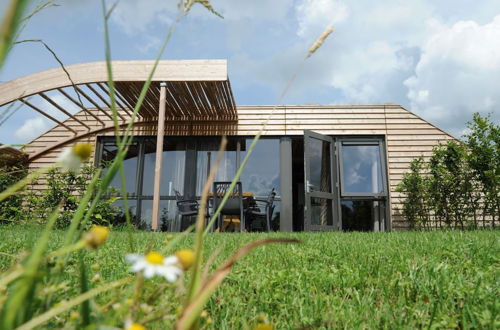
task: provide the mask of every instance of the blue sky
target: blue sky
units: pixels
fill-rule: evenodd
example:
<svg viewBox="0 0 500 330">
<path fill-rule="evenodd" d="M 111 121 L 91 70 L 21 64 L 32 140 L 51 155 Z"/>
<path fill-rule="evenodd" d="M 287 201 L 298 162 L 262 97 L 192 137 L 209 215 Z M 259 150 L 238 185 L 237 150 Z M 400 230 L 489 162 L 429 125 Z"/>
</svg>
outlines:
<svg viewBox="0 0 500 330">
<path fill-rule="evenodd" d="M 311 44 L 326 27 L 333 24 L 335 31 L 320 50 L 308 60 L 285 100 L 284 104 L 367 104 L 398 103 L 458 137 L 463 132 L 465 123 L 476 110 L 483 113 L 493 112 L 493 119 L 498 122 L 500 117 L 500 0 L 379 0 L 252 0 L 212 0 L 212 5 L 226 17 L 221 20 L 197 4 L 178 26 L 164 55 L 163 59 L 228 59 L 230 79 L 237 104 L 273 104 L 294 69 L 304 56 Z M 38 14 L 29 22 L 20 39 L 43 39 L 58 55 L 65 64 L 104 60 L 103 27 L 100 0 L 67 0 Z M 110 22 L 113 60 L 154 59 L 164 34 L 176 13 L 177 0 L 121 0 L 113 13 Z M 0 81 L 4 82 L 24 75 L 58 66 L 52 56 L 40 44 L 20 44 L 15 46 L 0 74 Z M 0 127 L 0 143 L 26 143 L 54 124 L 23 107 Z M 2 17 L 7 0 L 0 0 Z"/>
</svg>

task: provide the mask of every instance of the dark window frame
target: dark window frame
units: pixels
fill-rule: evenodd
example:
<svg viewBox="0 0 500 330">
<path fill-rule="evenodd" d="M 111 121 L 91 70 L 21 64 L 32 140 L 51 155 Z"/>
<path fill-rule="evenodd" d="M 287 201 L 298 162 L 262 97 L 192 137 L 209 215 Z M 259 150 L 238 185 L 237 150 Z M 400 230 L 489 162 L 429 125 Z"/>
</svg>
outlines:
<svg viewBox="0 0 500 330">
<path fill-rule="evenodd" d="M 341 199 L 346 198 L 375 199 L 380 200 L 387 199 L 388 191 L 387 172 L 385 139 L 377 136 L 378 137 L 347 137 L 349 138 L 337 137 L 336 140 L 337 160 L 339 168 L 339 175 L 338 180 L 340 196 Z M 378 193 L 358 192 L 360 193 L 345 192 L 343 179 L 344 177 L 343 150 L 342 146 L 379 146 L 379 152 L 382 184 L 382 191 Z"/>
</svg>

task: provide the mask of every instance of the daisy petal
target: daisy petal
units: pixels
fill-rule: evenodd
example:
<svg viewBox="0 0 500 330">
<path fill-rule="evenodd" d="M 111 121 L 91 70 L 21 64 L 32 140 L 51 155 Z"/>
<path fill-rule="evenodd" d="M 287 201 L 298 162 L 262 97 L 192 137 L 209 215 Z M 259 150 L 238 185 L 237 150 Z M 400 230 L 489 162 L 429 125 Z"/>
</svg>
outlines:
<svg viewBox="0 0 500 330">
<path fill-rule="evenodd" d="M 156 272 L 156 267 L 154 266 L 149 265 L 144 268 L 144 275 L 146 278 L 150 278 L 154 276 Z"/>
<path fill-rule="evenodd" d="M 136 254 L 128 254 L 125 256 L 125 260 L 129 263 L 134 263 L 139 260 L 144 258 L 143 256 Z"/>
<path fill-rule="evenodd" d="M 131 270 L 133 272 L 138 272 L 148 267 L 148 264 L 143 260 L 139 260 L 132 265 Z"/>
<path fill-rule="evenodd" d="M 166 258 L 165 258 L 163 262 L 164 265 L 168 266 L 178 264 L 179 262 L 178 258 L 175 256 L 170 256 Z"/>
</svg>

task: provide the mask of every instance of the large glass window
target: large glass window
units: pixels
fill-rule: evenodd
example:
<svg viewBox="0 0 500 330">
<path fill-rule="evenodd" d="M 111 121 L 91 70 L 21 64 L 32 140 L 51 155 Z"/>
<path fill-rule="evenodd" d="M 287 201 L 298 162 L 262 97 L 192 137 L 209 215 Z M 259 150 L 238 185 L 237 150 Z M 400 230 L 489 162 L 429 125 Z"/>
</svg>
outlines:
<svg viewBox="0 0 500 330">
<path fill-rule="evenodd" d="M 273 188 L 279 196 L 280 188 L 280 150 L 279 139 L 265 139 L 265 138 L 258 141 L 252 153 L 240 178 L 242 185 L 244 191 L 252 193 L 254 196 L 267 197 Z M 245 139 L 243 142 L 241 156 L 241 160 L 243 160 L 252 141 L 252 139 Z"/>
<path fill-rule="evenodd" d="M 130 194 L 136 194 L 137 192 L 136 181 L 137 183 L 137 170 L 139 151 L 139 147 L 138 143 L 134 140 L 129 146 L 127 154 L 123 162 L 124 171 L 125 175 L 125 179 L 126 191 Z M 105 167 L 104 172 L 105 174 L 107 165 L 111 163 L 115 159 L 117 151 L 117 147 L 115 141 L 109 141 L 104 142 L 103 145 L 101 160 L 101 164 Z M 121 179 L 120 172 L 117 173 L 112 181 L 110 185 L 116 188 L 121 194 Z"/>
<path fill-rule="evenodd" d="M 176 191 L 184 198 L 193 199 L 199 198 L 211 167 L 215 164 L 216 158 L 220 143 L 220 137 L 165 137 L 163 146 L 162 163 L 162 172 L 160 184 L 160 225 L 163 230 L 176 231 L 186 229 L 194 220 L 192 216 L 179 216 L 176 201 Z M 141 228 L 148 230 L 151 226 L 155 170 L 156 164 L 156 137 L 136 137 L 130 146 L 124 161 L 126 188 L 135 223 Z M 241 178 L 244 192 L 249 193 L 254 197 L 267 197 L 273 187 L 277 194 L 273 219 L 273 225 L 279 224 L 279 139 L 262 139 L 258 144 Z M 243 137 L 228 137 L 228 143 L 224 156 L 218 168 L 215 181 L 231 181 L 234 177 L 241 160 L 245 155 L 251 140 Z M 101 150 L 100 163 L 105 169 L 116 156 L 117 147 L 114 137 L 101 137 L 100 142 Z M 118 189 L 118 195 L 121 195 L 121 179 L 117 173 L 111 185 Z M 124 215 L 120 214 L 115 221 L 124 224 Z M 116 203 L 122 208 L 122 199 Z"/>
<path fill-rule="evenodd" d="M 205 138 L 197 140 L 196 147 L 196 195 L 200 197 L 204 185 L 207 179 L 211 167 L 215 164 L 217 155 L 220 145 L 220 138 Z M 232 181 L 236 173 L 237 165 L 238 167 L 237 160 L 238 140 L 235 138 L 229 138 L 223 157 L 218 167 L 215 179 L 214 181 Z"/>
<path fill-rule="evenodd" d="M 342 210 L 342 229 L 345 231 L 383 231 L 385 227 L 385 218 L 384 201 L 364 200 L 342 200 L 341 206 Z"/>
<path fill-rule="evenodd" d="M 352 194 L 364 195 L 369 194 L 381 194 L 384 190 L 381 160 L 381 154 L 380 145 L 376 142 L 372 144 L 358 144 L 355 142 L 341 142 L 341 170 L 342 174 L 341 179 L 342 191 L 343 195 Z"/>
<path fill-rule="evenodd" d="M 185 160 L 186 156 L 186 142 L 182 139 L 169 138 L 165 139 L 163 147 L 162 172 L 160 184 L 160 195 L 169 196 L 175 196 L 175 190 L 182 194 L 184 193 Z M 144 160 L 143 179 L 142 194 L 152 196 L 154 188 L 154 180 L 156 160 L 156 138 L 148 138 L 144 140 Z"/>
<path fill-rule="evenodd" d="M 384 230 L 385 226 L 385 205 L 387 197 L 386 181 L 383 143 L 383 139 L 370 139 L 340 138 L 337 146 L 340 150 L 339 154 L 340 174 L 340 181 L 342 229 L 345 231 L 375 231 Z"/>
</svg>

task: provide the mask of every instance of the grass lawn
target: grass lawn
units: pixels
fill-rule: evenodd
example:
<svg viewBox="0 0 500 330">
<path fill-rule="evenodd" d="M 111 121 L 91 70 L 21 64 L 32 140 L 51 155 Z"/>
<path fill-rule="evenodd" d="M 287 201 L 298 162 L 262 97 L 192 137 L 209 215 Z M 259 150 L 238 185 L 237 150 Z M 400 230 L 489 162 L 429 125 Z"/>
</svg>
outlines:
<svg viewBox="0 0 500 330">
<path fill-rule="evenodd" d="M 500 231 L 483 231 L 467 232 L 451 231 L 447 232 L 366 233 L 222 234 L 211 234 L 207 241 L 207 255 L 222 247 L 218 263 L 229 256 L 242 244 L 263 237 L 293 237 L 302 240 L 303 244 L 266 246 L 258 249 L 238 263 L 205 308 L 214 322 L 207 327 L 217 329 L 253 328 L 259 313 L 265 313 L 277 329 L 312 328 L 420 328 L 429 326 L 443 328 L 500 328 Z M 102 281 L 107 282 L 128 275 L 128 267 L 123 260 L 129 246 L 126 232 L 113 232 L 109 242 L 101 248 L 87 254 L 88 265 L 99 263 Z M 16 254 L 30 248 L 40 232 L 40 228 L 5 226 L 0 228 L 0 252 Z M 139 253 L 149 246 L 158 250 L 166 237 L 166 233 L 134 232 L 133 237 Z M 78 285 L 78 270 L 75 264 L 67 268 L 64 275 L 70 289 L 60 293 L 62 297 Z M 13 259 L 0 253 L 0 270 L 5 270 Z M 55 232 L 50 247 L 55 249 L 62 239 L 62 232 Z M 191 246 L 193 236 L 188 236 L 180 242 L 180 247 Z M 151 323 L 150 327 L 159 329 L 168 326 Z M 95 271 L 89 269 L 91 277 Z"/>
</svg>

